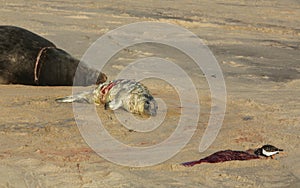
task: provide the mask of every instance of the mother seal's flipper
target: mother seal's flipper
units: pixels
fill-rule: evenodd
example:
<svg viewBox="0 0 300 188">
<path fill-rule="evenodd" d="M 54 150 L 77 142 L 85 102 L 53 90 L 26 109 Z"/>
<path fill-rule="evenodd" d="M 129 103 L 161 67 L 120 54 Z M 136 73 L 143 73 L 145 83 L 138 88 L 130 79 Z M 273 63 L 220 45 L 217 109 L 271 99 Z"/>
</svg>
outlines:
<svg viewBox="0 0 300 188">
<path fill-rule="evenodd" d="M 50 41 L 40 36 L 25 29 L 13 26 L 0 26 L 0 84 L 16 84 L 39 85 L 73 85 L 73 82 L 76 70 L 77 70 L 76 76 L 79 75 L 76 79 L 76 85 L 91 85 L 97 83 L 101 83 L 105 82 L 107 78 L 106 75 L 84 63 L 78 63 L 81 62 L 63 50 L 58 48 Z"/>
</svg>

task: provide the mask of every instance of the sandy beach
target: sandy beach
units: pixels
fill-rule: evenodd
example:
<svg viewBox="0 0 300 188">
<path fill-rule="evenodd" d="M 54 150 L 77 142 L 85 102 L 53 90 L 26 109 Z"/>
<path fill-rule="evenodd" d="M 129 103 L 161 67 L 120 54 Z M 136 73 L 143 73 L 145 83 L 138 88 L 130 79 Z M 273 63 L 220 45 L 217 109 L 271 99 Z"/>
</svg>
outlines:
<svg viewBox="0 0 300 188">
<path fill-rule="evenodd" d="M 204 75 L 199 71 L 188 57 L 174 52 L 172 48 L 147 44 L 137 45 L 121 51 L 110 60 L 103 70 L 111 80 L 116 78 L 119 72 L 135 59 L 156 56 L 166 58 L 176 63 L 185 70 L 194 83 L 197 91 L 201 106 L 200 116 L 195 133 L 186 146 L 170 159 L 154 166 L 144 167 L 134 167 L 122 166 L 108 161 L 99 155 L 85 142 L 78 129 L 73 112 L 72 104 L 62 104 L 54 102 L 56 98 L 72 94 L 72 86 L 61 87 L 10 85 L 0 85 L 0 187 L 222 187 L 300 187 L 300 24 L 300 2 L 296 0 L 236 1 L 217 0 L 185 1 L 120 1 L 113 3 L 109 1 L 91 1 L 67 0 L 63 1 L 15 0 L 0 0 L 0 25 L 12 25 L 25 28 L 46 38 L 79 59 L 96 40 L 107 32 L 127 24 L 144 21 L 168 23 L 175 24 L 192 32 L 202 39 L 215 56 L 223 72 L 227 93 L 227 100 L 225 118 L 219 134 L 211 146 L 203 152 L 198 151 L 200 141 L 207 126 L 211 108 L 211 100 L 209 87 Z M 112 111 L 105 111 L 102 106 L 97 107 L 97 111 L 109 133 L 121 142 L 138 147 L 143 147 L 158 144 L 168 137 L 175 129 L 180 116 L 181 108 L 176 90 L 163 80 L 148 79 L 143 82 L 156 98 L 162 98 L 168 106 L 164 124 L 150 133 L 140 133 L 129 130 L 116 119 Z M 204 163 L 193 167 L 183 167 L 180 163 L 199 159 L 221 150 L 243 150 L 260 147 L 265 144 L 270 144 L 285 149 L 273 159 L 265 159 L 208 164 Z"/>
</svg>

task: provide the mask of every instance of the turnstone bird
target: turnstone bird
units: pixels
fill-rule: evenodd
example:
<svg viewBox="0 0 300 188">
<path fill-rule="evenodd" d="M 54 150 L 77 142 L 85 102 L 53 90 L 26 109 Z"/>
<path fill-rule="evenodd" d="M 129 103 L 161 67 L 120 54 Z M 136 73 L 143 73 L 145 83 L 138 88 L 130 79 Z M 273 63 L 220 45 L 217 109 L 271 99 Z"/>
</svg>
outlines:
<svg viewBox="0 0 300 188">
<path fill-rule="evenodd" d="M 262 147 L 255 150 L 255 154 L 257 155 L 261 155 L 267 157 L 271 157 L 273 160 L 273 155 L 277 154 L 281 151 L 283 151 L 283 149 L 280 149 L 274 146 L 270 145 L 266 145 L 262 146 Z"/>
<path fill-rule="evenodd" d="M 157 111 L 157 103 L 147 88 L 142 84 L 133 80 L 121 79 L 112 81 L 108 81 L 97 86 L 94 90 L 89 92 L 85 92 L 75 95 L 62 98 L 56 99 L 57 102 L 78 102 L 95 103 L 96 105 L 103 104 L 105 109 L 115 110 L 121 107 L 130 112 L 135 114 L 155 116 Z"/>
</svg>

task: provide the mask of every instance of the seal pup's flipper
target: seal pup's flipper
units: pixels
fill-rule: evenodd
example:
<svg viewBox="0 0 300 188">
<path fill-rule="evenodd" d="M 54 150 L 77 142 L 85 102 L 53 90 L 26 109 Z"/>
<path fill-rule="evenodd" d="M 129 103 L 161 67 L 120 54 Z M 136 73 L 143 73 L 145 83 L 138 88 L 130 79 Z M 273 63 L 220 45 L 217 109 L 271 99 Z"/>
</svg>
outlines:
<svg viewBox="0 0 300 188">
<path fill-rule="evenodd" d="M 115 110 L 121 107 L 122 107 L 122 101 L 121 100 L 117 100 L 115 99 L 109 102 L 105 103 L 104 108 L 106 110 L 110 109 L 111 110 Z"/>
<path fill-rule="evenodd" d="M 62 98 L 58 98 L 54 100 L 57 102 L 62 103 L 70 103 L 74 102 L 83 103 L 94 103 L 93 94 L 92 92 L 84 92 L 79 94 L 67 96 Z"/>
</svg>

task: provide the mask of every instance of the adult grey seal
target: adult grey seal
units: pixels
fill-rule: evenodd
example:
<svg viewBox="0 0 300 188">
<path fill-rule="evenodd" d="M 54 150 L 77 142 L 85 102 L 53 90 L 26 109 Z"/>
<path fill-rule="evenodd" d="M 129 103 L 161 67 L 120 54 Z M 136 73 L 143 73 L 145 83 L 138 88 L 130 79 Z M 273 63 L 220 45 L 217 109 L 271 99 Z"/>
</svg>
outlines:
<svg viewBox="0 0 300 188">
<path fill-rule="evenodd" d="M 105 109 L 115 110 L 119 108 L 123 108 L 128 111 L 135 114 L 155 116 L 157 112 L 157 103 L 154 98 L 150 93 L 146 86 L 145 86 L 139 82 L 133 80 L 119 79 L 112 81 L 108 81 L 99 85 L 92 91 L 85 92 L 75 95 L 69 96 L 62 98 L 56 99 L 57 102 L 77 102 L 94 103 L 97 105 L 104 104 Z"/>
<path fill-rule="evenodd" d="M 76 76 L 79 75 L 76 79 L 76 85 L 91 85 L 97 83 L 101 83 L 105 82 L 107 78 L 106 75 L 90 67 L 86 64 L 82 63 L 79 64 L 79 60 L 73 57 L 65 51 L 56 47 L 53 43 L 42 37 L 23 28 L 12 26 L 0 26 L 0 84 L 17 84 L 40 85 L 73 85 L 73 82 L 76 70 L 77 70 Z"/>
</svg>

